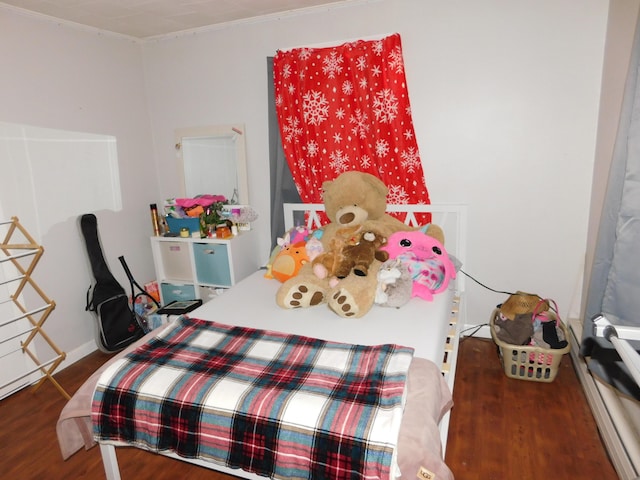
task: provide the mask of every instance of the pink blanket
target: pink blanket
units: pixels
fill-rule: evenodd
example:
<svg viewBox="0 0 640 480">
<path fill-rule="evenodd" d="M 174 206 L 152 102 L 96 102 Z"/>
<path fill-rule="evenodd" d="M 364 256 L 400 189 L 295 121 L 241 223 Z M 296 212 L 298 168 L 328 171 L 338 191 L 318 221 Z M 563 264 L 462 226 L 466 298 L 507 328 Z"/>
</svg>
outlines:
<svg viewBox="0 0 640 480">
<path fill-rule="evenodd" d="M 409 370 L 408 381 L 408 394 L 398 441 L 398 464 L 402 473 L 402 478 L 436 478 L 440 480 L 453 480 L 453 475 L 442 459 L 442 449 L 438 424 L 442 417 L 452 406 L 451 394 L 438 368 L 434 363 L 424 359 L 414 358 Z M 95 387 L 101 373 L 109 364 L 158 333 L 152 332 L 124 351 L 118 354 L 92 375 L 79 389 L 63 409 L 57 423 L 58 440 L 63 458 L 67 459 L 82 447 L 88 449 L 96 444 L 92 434 L 91 415 L 91 404 Z"/>
</svg>

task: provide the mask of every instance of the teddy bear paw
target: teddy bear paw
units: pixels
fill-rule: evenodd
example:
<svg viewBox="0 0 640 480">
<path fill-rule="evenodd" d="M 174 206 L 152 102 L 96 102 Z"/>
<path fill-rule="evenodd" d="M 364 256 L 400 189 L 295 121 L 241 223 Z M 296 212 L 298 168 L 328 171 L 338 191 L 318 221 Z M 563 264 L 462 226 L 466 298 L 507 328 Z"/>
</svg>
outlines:
<svg viewBox="0 0 640 480">
<path fill-rule="evenodd" d="M 284 305 L 289 308 L 298 308 L 314 306 L 324 302 L 324 294 L 322 290 L 312 285 L 308 286 L 304 284 L 293 286 L 284 299 Z"/>
<path fill-rule="evenodd" d="M 359 307 L 349 292 L 343 289 L 339 289 L 332 297 L 329 303 L 329 307 L 340 316 L 345 317 L 355 317 L 359 312 Z"/>
</svg>

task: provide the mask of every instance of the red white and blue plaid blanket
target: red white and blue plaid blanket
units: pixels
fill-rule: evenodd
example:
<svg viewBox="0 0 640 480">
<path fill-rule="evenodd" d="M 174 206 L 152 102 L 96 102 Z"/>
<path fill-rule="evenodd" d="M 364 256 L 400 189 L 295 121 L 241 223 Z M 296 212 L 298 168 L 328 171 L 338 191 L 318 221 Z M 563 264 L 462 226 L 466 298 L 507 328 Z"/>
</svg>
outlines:
<svg viewBox="0 0 640 480">
<path fill-rule="evenodd" d="M 92 403 L 92 419 L 95 440 L 106 442 L 124 442 L 154 451 L 170 451 L 187 458 L 198 458 L 272 478 L 329 479 L 366 479 L 389 478 L 402 416 L 406 375 L 413 356 L 413 349 L 394 345 L 358 346 L 263 330 L 229 326 L 213 322 L 181 317 L 173 325 L 105 370 L 97 384 Z"/>
</svg>

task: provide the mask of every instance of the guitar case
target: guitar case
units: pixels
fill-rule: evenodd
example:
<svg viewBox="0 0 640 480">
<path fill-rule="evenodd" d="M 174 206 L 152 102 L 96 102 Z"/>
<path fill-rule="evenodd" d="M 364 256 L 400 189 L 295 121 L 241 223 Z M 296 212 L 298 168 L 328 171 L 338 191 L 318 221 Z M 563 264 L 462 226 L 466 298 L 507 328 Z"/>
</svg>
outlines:
<svg viewBox="0 0 640 480">
<path fill-rule="evenodd" d="M 97 219 L 94 214 L 85 214 L 80 217 L 80 226 L 84 239 L 93 277 L 93 281 L 87 290 L 85 310 L 93 313 L 96 326 L 96 342 L 99 349 L 104 352 L 109 353 L 120 351 L 143 336 L 147 331 L 145 319 L 135 312 L 134 305 L 139 296 L 144 295 L 158 307 L 158 303 L 134 279 L 123 256 L 118 257 L 131 283 L 131 296 L 127 295 L 124 289 L 112 274 L 104 257 L 99 237 Z M 141 291 L 134 296 L 134 286 Z"/>
</svg>

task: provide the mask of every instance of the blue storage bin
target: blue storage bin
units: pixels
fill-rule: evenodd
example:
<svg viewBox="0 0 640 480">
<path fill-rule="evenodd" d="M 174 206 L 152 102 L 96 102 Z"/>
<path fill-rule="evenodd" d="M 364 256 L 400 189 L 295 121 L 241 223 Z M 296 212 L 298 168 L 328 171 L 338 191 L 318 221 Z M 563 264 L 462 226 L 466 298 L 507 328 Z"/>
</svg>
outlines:
<svg viewBox="0 0 640 480">
<path fill-rule="evenodd" d="M 188 228 L 191 236 L 191 233 L 198 232 L 200 231 L 200 223 L 199 218 L 175 218 L 167 215 L 166 219 L 169 229 L 171 233 L 180 233 L 181 228 Z"/>
<path fill-rule="evenodd" d="M 231 287 L 231 273 L 229 267 L 229 253 L 227 244 L 201 243 L 193 243 L 193 251 L 195 260 L 198 282 L 205 284 L 227 287 Z"/>
<path fill-rule="evenodd" d="M 195 290 L 194 285 L 187 284 L 185 285 L 165 283 L 161 283 L 162 302 L 164 306 L 174 301 L 187 301 L 196 299 Z"/>
</svg>

